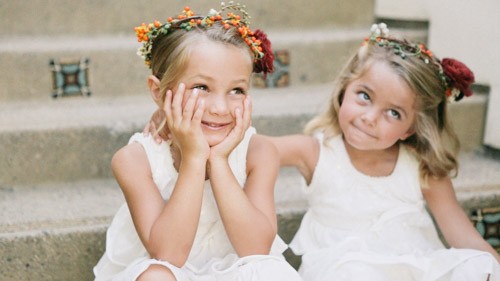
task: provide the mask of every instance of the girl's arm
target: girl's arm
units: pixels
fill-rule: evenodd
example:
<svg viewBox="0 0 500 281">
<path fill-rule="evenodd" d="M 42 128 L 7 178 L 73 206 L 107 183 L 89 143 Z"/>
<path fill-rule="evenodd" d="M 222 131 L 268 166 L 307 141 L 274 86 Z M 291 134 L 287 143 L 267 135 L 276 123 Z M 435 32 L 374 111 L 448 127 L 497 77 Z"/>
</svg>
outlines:
<svg viewBox="0 0 500 281">
<path fill-rule="evenodd" d="M 191 248 L 198 223 L 203 187 L 205 169 L 204 163 L 197 164 L 193 163 L 181 166 L 177 183 L 169 200 L 165 202 L 153 181 L 151 171 L 147 157 L 141 145 L 137 143 L 128 145 L 117 152 L 112 159 L 112 170 L 122 190 L 126 200 L 137 232 L 148 253 L 154 258 L 167 261 L 180 268 L 187 259 Z"/>
<path fill-rule="evenodd" d="M 243 190 L 231 171 L 227 159 L 215 158 L 210 161 L 210 176 L 214 193 L 226 232 L 234 248 L 239 256 L 243 256 L 259 254 L 268 254 L 277 233 L 277 223 L 274 202 L 274 187 L 279 171 L 279 160 L 277 151 L 273 144 L 258 135 L 254 135 L 250 141 L 247 156 L 247 179 Z"/>
<path fill-rule="evenodd" d="M 309 185 L 312 178 L 319 156 L 319 141 L 311 136 L 303 135 L 287 135 L 289 136 L 272 137 L 268 136 L 267 139 L 271 141 L 276 147 L 279 153 L 280 163 L 281 166 L 295 166 Z"/>
<path fill-rule="evenodd" d="M 167 261 L 178 267 L 183 266 L 189 255 L 194 239 L 199 221 L 207 161 L 209 149 L 199 124 L 204 110 L 203 105 L 197 106 L 197 94 L 192 94 L 183 109 L 181 105 L 185 88 L 180 86 L 178 92 L 172 102 L 172 92 L 168 91 L 165 103 L 165 109 L 170 129 L 174 139 L 175 147 L 182 155 L 179 167 L 179 174 L 172 193 L 168 201 L 164 201 L 153 181 L 151 170 L 146 154 L 140 144 L 130 144 L 116 153 L 112 161 L 112 168 L 116 178 L 122 189 L 129 207 L 135 227 L 142 242 L 150 255 L 154 258 Z"/>
<path fill-rule="evenodd" d="M 474 227 L 466 214 L 463 210 L 456 198 L 452 183 L 449 178 L 437 180 L 429 178 L 429 188 L 423 190 L 423 194 L 428 206 L 432 213 L 444 237 L 450 246 L 456 248 L 463 248 L 474 249 L 489 252 L 500 262 L 500 256 L 489 243 L 487 243 Z"/>
<path fill-rule="evenodd" d="M 221 143 L 211 147 L 208 162 L 209 175 L 214 195 L 225 230 L 235 250 L 239 256 L 245 256 L 259 254 L 268 254 L 277 232 L 277 225 L 274 207 L 274 185 L 279 171 L 279 159 L 275 148 L 272 144 L 261 137 L 254 135 L 250 140 L 246 156 L 247 178 L 244 188 L 240 186 L 229 165 L 228 158 L 230 154 L 243 138 L 251 122 L 251 105 L 250 98 L 248 95 L 243 102 L 243 109 L 237 108 L 234 113 L 235 126 Z"/>
</svg>

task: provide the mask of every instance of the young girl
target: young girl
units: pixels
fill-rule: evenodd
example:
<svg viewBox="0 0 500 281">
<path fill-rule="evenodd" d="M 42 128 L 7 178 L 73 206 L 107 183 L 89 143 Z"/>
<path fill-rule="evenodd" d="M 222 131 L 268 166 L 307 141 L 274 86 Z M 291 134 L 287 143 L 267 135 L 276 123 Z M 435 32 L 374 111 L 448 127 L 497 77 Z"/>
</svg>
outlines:
<svg viewBox="0 0 500 281">
<path fill-rule="evenodd" d="M 386 25 L 382 24 L 373 26 L 371 36 L 350 60 L 339 76 L 328 110 L 311 121 L 306 128 L 307 136 L 298 135 L 273 138 L 281 158 L 281 165 L 297 167 L 308 185 L 305 189 L 310 206 L 290 246 L 295 253 L 303 256 L 299 272 L 304 280 L 368 280 L 372 281 L 407 280 L 500 280 L 499 255 L 475 230 L 456 199 L 449 175 L 457 171 L 457 139 L 450 126 L 447 114 L 447 103 L 471 94 L 469 87 L 474 81 L 473 73 L 463 64 L 453 59 L 438 59 L 422 45 L 418 45 L 388 37 Z M 425 206 L 427 206 L 451 249 L 446 249 L 440 240 Z"/>
<path fill-rule="evenodd" d="M 94 269 L 96 280 L 296 280 L 300 280 L 298 273 L 286 262 L 281 254 L 287 247 L 278 236 L 273 194 L 279 167 L 278 153 L 272 143 L 257 135 L 250 125 L 251 107 L 248 92 L 251 72 L 272 72 L 272 54 L 269 42 L 262 31 L 252 32 L 248 26 L 248 16 L 241 6 L 231 2 L 218 12 L 212 9 L 206 17 L 196 16 L 187 6 L 182 14 L 164 24 L 156 22 L 136 28 L 137 37 L 143 45 L 139 52 L 153 71 L 147 83 L 153 98 L 160 108 L 153 116 L 164 119 L 168 141 L 157 145 L 151 136 L 133 135 L 128 145 L 117 151 L 112 160 L 112 169 L 127 201 L 115 216 L 107 232 L 106 251 Z M 222 10 L 233 10 L 226 18 L 222 15 Z"/>
</svg>

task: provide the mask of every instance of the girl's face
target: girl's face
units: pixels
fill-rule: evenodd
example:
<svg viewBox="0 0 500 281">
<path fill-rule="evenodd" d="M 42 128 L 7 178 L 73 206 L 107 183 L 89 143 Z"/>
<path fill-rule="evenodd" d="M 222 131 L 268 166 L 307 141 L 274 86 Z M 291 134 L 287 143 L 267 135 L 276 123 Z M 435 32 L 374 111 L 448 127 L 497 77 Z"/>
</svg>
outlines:
<svg viewBox="0 0 500 281">
<path fill-rule="evenodd" d="M 412 134 L 413 126 L 416 116 L 414 107 L 415 101 L 415 95 L 404 80 L 398 76 L 388 64 L 383 62 L 374 62 L 364 74 L 347 85 L 339 112 L 339 124 L 347 143 L 358 150 L 381 150 L 391 147 L 399 140 L 404 140 Z"/>
<path fill-rule="evenodd" d="M 247 50 L 230 45 L 205 40 L 196 43 L 191 52 L 188 63 L 183 75 L 179 78 L 179 83 L 184 83 L 186 86 L 186 93 L 184 94 L 183 107 L 194 88 L 199 90 L 199 98 L 204 100 L 205 106 L 205 110 L 200 125 L 210 147 L 222 142 L 235 125 L 235 109 L 238 108 L 243 112 L 243 102 L 248 94 L 250 78 L 252 71 L 252 59 Z"/>
</svg>

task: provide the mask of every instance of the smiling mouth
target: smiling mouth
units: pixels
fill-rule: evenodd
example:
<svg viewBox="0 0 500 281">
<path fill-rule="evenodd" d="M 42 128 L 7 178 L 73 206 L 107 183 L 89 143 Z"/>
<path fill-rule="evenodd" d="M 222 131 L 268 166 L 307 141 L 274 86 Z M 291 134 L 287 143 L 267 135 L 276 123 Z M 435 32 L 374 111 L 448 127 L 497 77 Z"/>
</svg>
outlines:
<svg viewBox="0 0 500 281">
<path fill-rule="evenodd" d="M 356 125 L 354 123 L 353 126 L 357 131 L 362 133 L 362 134 L 372 138 L 376 138 L 376 136 L 372 134 L 367 132 Z"/>
<path fill-rule="evenodd" d="M 202 122 L 202 124 L 203 126 L 208 128 L 212 130 L 220 130 L 225 128 L 231 123 L 218 123 L 206 122 Z"/>
</svg>

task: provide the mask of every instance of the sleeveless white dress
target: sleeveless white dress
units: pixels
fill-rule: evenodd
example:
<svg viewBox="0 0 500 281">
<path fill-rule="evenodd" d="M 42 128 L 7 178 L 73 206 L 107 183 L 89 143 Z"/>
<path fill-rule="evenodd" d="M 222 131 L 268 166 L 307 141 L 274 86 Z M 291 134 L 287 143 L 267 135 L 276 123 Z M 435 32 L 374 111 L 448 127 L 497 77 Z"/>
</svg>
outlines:
<svg viewBox="0 0 500 281">
<path fill-rule="evenodd" d="M 171 270 L 178 281 L 193 281 L 246 280 L 250 281 L 267 280 L 280 280 L 287 281 L 301 280 L 298 274 L 284 259 L 282 253 L 287 247 L 278 235 L 273 244 L 270 255 L 261 255 L 238 257 L 229 240 L 224 229 L 210 185 L 210 181 L 205 181 L 204 192 L 200 220 L 194 242 L 186 264 L 181 269 L 167 262 L 153 259 L 148 254 L 135 230 L 129 210 L 126 202 L 121 206 L 107 231 L 105 253 L 94 268 L 95 281 L 114 280 L 134 280 L 152 264 L 163 265 Z M 174 167 L 169 147 L 165 141 L 158 145 L 150 136 L 144 137 L 142 133 L 135 133 L 128 142 L 139 142 L 144 148 L 151 166 L 153 178 L 162 196 L 166 201 L 170 197 L 178 175 Z M 249 128 L 243 140 L 230 155 L 229 160 L 230 167 L 242 187 L 246 179 L 246 157 L 249 141 L 255 132 L 255 128 Z"/>
<path fill-rule="evenodd" d="M 302 262 L 299 272 L 304 280 L 309 281 L 327 280 L 332 281 L 395 281 L 415 280 L 424 281 L 443 280 L 485 281 L 488 274 L 493 274 L 489 281 L 499 280 L 499 265 L 490 253 L 465 249 L 446 249 L 440 240 L 432 220 L 426 209 L 419 182 L 419 168 L 418 161 L 404 145 L 400 145 L 399 155 L 394 171 L 387 177 L 373 177 L 360 173 L 351 163 L 343 142 L 342 136 L 336 136 L 323 145 L 323 135 L 319 134 L 315 136 L 320 143 L 320 156 L 310 185 L 305 188 L 310 207 L 303 219 L 301 225 L 290 245 L 295 254 L 302 255 Z"/>
</svg>

